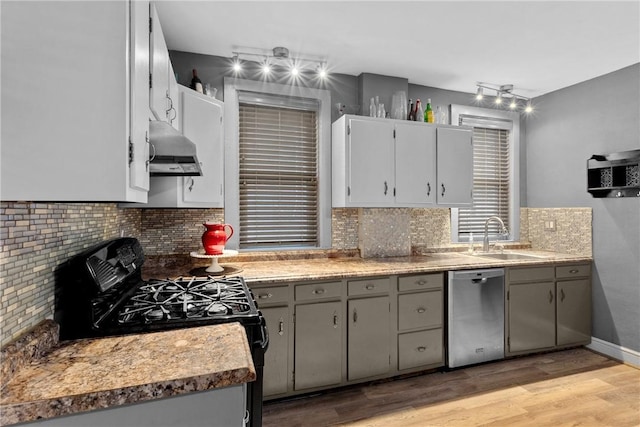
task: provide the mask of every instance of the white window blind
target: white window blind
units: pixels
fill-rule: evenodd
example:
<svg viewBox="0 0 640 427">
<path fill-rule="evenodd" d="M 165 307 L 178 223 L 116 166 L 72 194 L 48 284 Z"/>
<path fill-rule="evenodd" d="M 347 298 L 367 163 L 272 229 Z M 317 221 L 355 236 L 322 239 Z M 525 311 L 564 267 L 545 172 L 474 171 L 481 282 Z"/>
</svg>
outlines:
<svg viewBox="0 0 640 427">
<path fill-rule="evenodd" d="M 317 103 L 274 96 L 267 98 L 253 94 L 239 96 L 239 211 L 240 221 L 239 248 L 282 247 L 309 247 L 318 246 L 318 134 Z"/>
<path fill-rule="evenodd" d="M 511 179 L 509 130 L 496 127 L 492 128 L 485 126 L 489 125 L 476 118 L 466 117 L 461 117 L 460 124 L 474 126 L 473 135 L 473 144 L 474 148 L 473 157 L 473 201 L 472 208 L 460 208 L 458 214 L 458 237 L 460 242 L 468 238 L 469 233 L 474 233 L 475 239 L 484 234 L 484 226 L 486 219 L 492 216 L 497 216 L 502 219 L 507 229 L 511 229 L 510 225 L 510 183 Z M 493 220 L 489 225 L 489 235 L 493 237 L 502 236 L 500 226 Z"/>
</svg>

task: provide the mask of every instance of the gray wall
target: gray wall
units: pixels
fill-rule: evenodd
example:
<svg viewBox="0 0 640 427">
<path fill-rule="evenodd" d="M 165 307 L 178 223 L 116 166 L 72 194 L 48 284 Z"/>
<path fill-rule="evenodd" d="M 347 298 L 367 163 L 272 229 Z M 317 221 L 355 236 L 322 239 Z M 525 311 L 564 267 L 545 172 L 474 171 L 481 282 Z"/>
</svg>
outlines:
<svg viewBox="0 0 640 427">
<path fill-rule="evenodd" d="M 223 90 L 224 86 L 224 77 L 235 77 L 253 80 L 264 80 L 257 63 L 247 62 L 241 75 L 236 75 L 232 69 L 232 63 L 230 58 L 212 56 L 180 51 L 169 51 L 170 59 L 179 84 L 189 87 L 192 77 L 192 69 L 196 69 L 203 84 L 209 83 L 212 88 L 218 88 L 216 99 L 224 100 Z M 341 117 L 335 104 L 342 103 L 349 107 L 346 113 L 357 114 L 358 96 L 358 84 L 357 77 L 343 74 L 330 74 L 328 79 L 324 82 L 317 79 L 313 73 L 309 73 L 296 84 L 306 87 L 330 90 L 331 94 L 332 106 L 331 110 L 332 116 L 332 122 Z M 272 73 L 275 75 L 284 76 L 278 79 L 270 77 L 264 81 L 273 83 L 292 84 L 291 80 L 283 73 Z"/>
<path fill-rule="evenodd" d="M 613 198 L 593 198 L 586 190 L 586 163 L 591 154 L 603 154 L 640 148 L 640 63 L 618 71 L 536 98 L 537 113 L 527 120 L 527 168 L 528 206 L 533 207 L 560 207 L 570 206 L 591 207 L 593 211 L 593 247 L 594 261 L 593 296 L 593 337 L 640 352 L 640 197 L 619 199 Z"/>
</svg>

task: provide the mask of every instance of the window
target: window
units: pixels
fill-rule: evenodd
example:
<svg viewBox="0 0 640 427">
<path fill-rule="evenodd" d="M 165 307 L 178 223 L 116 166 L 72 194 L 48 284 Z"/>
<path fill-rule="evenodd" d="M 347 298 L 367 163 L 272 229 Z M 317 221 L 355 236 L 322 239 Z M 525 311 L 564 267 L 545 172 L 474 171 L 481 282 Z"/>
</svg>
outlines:
<svg viewBox="0 0 640 427">
<path fill-rule="evenodd" d="M 309 102 L 296 108 L 287 108 L 276 106 L 255 104 L 252 95 L 241 93 L 239 111 L 239 161 L 240 223 L 239 248 L 248 248 L 280 246 L 318 246 L 318 220 L 317 113 L 317 102 Z M 289 105 L 293 106 L 294 101 L 290 100 Z"/>
<path fill-rule="evenodd" d="M 519 169 L 518 165 L 519 141 L 519 117 L 518 113 L 487 109 L 452 105 L 452 123 L 473 127 L 473 198 L 472 207 L 452 209 L 452 242 L 466 242 L 472 232 L 475 241 L 481 241 L 484 235 L 484 225 L 488 217 L 496 216 L 502 219 L 509 232 L 509 240 L 517 240 L 519 236 Z M 489 225 L 489 239 L 505 239 L 497 222 L 493 221 Z"/>
<path fill-rule="evenodd" d="M 225 222 L 233 224 L 237 231 L 226 246 L 242 250 L 323 248 L 330 247 L 331 232 L 330 185 L 330 102 L 328 91 L 239 79 L 225 79 Z"/>
</svg>

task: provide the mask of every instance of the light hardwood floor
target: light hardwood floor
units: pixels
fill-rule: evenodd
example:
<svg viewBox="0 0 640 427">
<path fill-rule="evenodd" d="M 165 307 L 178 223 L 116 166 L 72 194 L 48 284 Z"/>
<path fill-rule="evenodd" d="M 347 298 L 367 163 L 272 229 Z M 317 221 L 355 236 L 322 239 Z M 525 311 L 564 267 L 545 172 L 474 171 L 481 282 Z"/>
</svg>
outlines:
<svg viewBox="0 0 640 427">
<path fill-rule="evenodd" d="M 311 397 L 286 401 L 267 402 L 264 407 L 263 425 L 267 427 L 320 426 L 378 426 L 390 427 L 421 426 L 564 426 L 613 427 L 640 426 L 640 370 L 614 361 L 584 348 L 568 350 L 524 357 L 442 372 L 436 372 L 398 380 L 353 386 Z"/>
</svg>

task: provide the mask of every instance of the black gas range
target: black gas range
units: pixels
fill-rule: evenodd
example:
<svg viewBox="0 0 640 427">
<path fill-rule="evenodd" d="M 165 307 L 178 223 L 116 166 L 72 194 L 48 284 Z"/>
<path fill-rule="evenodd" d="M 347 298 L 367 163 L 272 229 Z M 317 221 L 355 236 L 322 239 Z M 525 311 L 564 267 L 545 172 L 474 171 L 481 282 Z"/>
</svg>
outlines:
<svg viewBox="0 0 640 427">
<path fill-rule="evenodd" d="M 263 375 L 264 355 L 268 346 L 268 336 L 264 318 L 258 308 L 253 295 L 242 277 L 180 277 L 176 279 L 160 279 L 142 280 L 143 250 L 138 240 L 134 238 L 118 238 L 103 242 L 75 256 L 60 266 L 56 272 L 55 320 L 60 324 L 60 340 L 98 337 L 159 331 L 232 322 L 238 322 L 245 328 L 257 376 L 256 381 L 247 384 L 247 404 L 250 426 L 262 426 Z"/>
</svg>

